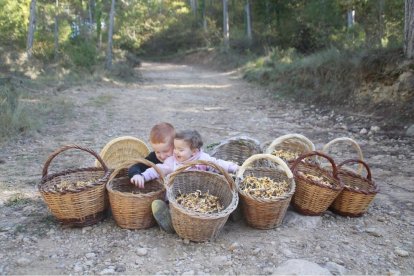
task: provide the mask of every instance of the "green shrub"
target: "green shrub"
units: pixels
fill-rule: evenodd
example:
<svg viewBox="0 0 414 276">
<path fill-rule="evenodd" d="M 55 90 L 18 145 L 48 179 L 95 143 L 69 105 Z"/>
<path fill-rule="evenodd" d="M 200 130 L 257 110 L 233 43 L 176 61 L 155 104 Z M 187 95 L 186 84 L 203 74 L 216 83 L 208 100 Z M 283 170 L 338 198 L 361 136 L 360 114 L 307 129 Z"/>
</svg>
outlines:
<svg viewBox="0 0 414 276">
<path fill-rule="evenodd" d="M 75 66 L 87 68 L 87 69 L 91 70 L 93 66 L 97 64 L 97 57 L 98 53 L 93 41 L 89 41 L 84 39 L 75 39 L 66 45 L 64 47 L 69 59 Z"/>
</svg>

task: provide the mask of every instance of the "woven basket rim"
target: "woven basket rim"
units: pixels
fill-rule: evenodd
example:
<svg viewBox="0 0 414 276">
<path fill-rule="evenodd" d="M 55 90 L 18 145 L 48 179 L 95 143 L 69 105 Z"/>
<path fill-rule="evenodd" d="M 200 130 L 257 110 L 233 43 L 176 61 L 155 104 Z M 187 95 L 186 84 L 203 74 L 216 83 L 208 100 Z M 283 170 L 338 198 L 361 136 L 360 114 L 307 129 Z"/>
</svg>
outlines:
<svg viewBox="0 0 414 276">
<path fill-rule="evenodd" d="M 369 186 L 374 188 L 375 189 L 371 191 L 363 190 L 357 190 L 351 187 L 348 187 L 344 185 L 344 188 L 342 189 L 357 193 L 369 195 L 372 194 L 377 194 L 380 190 L 376 183 L 372 180 L 370 180 L 352 171 L 347 170 L 343 168 L 341 168 L 338 172 L 338 176 L 341 180 L 343 182 L 341 178 L 341 176 L 345 175 L 351 177 L 358 179 L 360 181 L 362 181 L 368 183 Z"/>
<path fill-rule="evenodd" d="M 251 143 L 255 146 L 256 146 L 258 150 L 261 150 L 260 143 L 257 139 L 245 135 L 242 135 L 238 136 L 234 136 L 226 139 L 222 141 L 212 149 L 211 154 L 213 157 L 220 149 L 222 146 L 232 143 L 237 143 L 246 142 Z"/>
<path fill-rule="evenodd" d="M 41 193 L 48 194 L 56 194 L 54 195 L 61 194 L 61 195 L 68 194 L 75 194 L 89 189 L 97 186 L 104 185 L 107 180 L 108 180 L 111 173 L 111 171 L 104 171 L 103 168 L 91 167 L 86 168 L 74 169 L 66 170 L 61 172 L 50 174 L 45 177 L 43 177 L 38 185 L 38 189 Z M 105 173 L 104 176 L 98 179 L 94 182 L 87 185 L 79 188 L 76 190 L 72 190 L 60 191 L 44 190 L 44 187 L 46 183 L 55 178 L 58 177 L 79 172 L 99 172 L 100 170 L 101 171 L 106 172 Z"/>
<path fill-rule="evenodd" d="M 99 154 L 105 162 L 106 157 L 110 151 L 113 146 L 113 145 L 124 142 L 133 142 L 135 147 L 141 149 L 147 153 L 147 155 L 150 153 L 150 149 L 146 143 L 142 140 L 138 138 L 131 136 L 122 136 L 115 138 L 108 142 L 102 149 Z M 95 166 L 100 166 L 100 165 L 96 160 L 95 162 Z M 125 162 L 129 160 L 127 160 L 122 161 Z M 146 157 L 147 156 L 142 156 L 142 157 Z"/>
</svg>

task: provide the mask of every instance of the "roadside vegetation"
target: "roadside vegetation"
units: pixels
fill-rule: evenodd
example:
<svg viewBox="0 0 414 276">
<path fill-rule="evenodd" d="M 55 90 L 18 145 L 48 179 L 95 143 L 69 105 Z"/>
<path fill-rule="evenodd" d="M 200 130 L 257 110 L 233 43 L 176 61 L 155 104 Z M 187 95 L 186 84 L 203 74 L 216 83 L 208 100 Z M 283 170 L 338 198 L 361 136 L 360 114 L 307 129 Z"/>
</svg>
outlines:
<svg viewBox="0 0 414 276">
<path fill-rule="evenodd" d="M 388 112 L 395 122 L 407 123 L 413 120 L 414 91 L 413 87 L 414 69 L 413 60 L 408 50 L 412 48 L 409 32 L 413 27 L 407 19 L 413 16 L 411 11 L 412 0 L 401 0 L 305 1 L 255 1 L 239 0 L 231 1 L 181 0 L 148 1 L 134 0 L 130 1 L 96 0 L 80 1 L 8 0 L 0 2 L 0 139 L 4 140 L 40 128 L 46 117 L 42 115 L 49 108 L 68 112 L 70 104 L 52 102 L 45 91 L 52 91 L 57 95 L 74 86 L 94 82 L 110 82 L 117 83 L 142 81 L 138 69 L 142 60 L 189 62 L 222 70 L 242 69 L 246 80 L 266 85 L 275 96 L 304 101 L 309 103 L 348 107 L 367 112 Z M 109 20 L 114 14 L 114 21 Z"/>
</svg>

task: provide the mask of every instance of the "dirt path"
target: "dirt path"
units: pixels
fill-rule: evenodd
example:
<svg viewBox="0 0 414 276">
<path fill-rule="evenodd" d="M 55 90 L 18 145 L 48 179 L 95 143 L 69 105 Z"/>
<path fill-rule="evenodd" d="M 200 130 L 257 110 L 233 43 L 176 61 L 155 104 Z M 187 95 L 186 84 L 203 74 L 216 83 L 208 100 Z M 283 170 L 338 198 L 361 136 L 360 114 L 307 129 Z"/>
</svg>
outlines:
<svg viewBox="0 0 414 276">
<path fill-rule="evenodd" d="M 360 134 L 363 127 L 369 131 L 376 124 L 369 117 L 356 115 L 348 116 L 300 104 L 269 100 L 266 92 L 241 80 L 237 74 L 216 72 L 183 65 L 145 63 L 141 69 L 145 82 L 140 85 L 120 85 L 96 84 L 64 90 L 64 97 L 74 103 L 74 111 L 62 126 L 51 120 L 40 133 L 10 142 L 0 149 L 0 218 L 0 274 L 215 274 L 267 274 L 278 273 L 277 268 L 287 260 L 300 259 L 317 263 L 334 274 L 414 274 L 413 246 L 414 226 L 414 175 L 413 171 L 414 149 L 412 138 L 393 138 L 388 134 L 374 128 L 371 134 Z M 236 222 L 228 221 L 216 241 L 201 244 L 184 241 L 176 235 L 168 235 L 155 228 L 137 231 L 122 230 L 110 218 L 99 224 L 81 229 L 65 229 L 54 221 L 34 187 L 40 178 L 43 164 L 51 152 L 65 144 L 76 143 L 98 151 L 113 138 L 125 135 L 136 136 L 146 141 L 151 126 L 160 121 L 169 121 L 179 129 L 193 128 L 199 130 L 206 145 L 237 135 L 246 135 L 263 142 L 270 141 L 283 134 L 300 133 L 311 139 L 318 149 L 333 138 L 345 136 L 354 138 L 361 146 L 367 161 L 372 167 L 373 176 L 381 189 L 365 217 L 351 219 L 337 216 L 329 212 L 320 217 L 303 217 L 289 210 L 282 226 L 273 230 L 256 230 L 248 227 L 241 221 Z M 71 165 L 89 165 L 95 160 L 91 157 L 81 153 L 79 156 L 59 159 L 52 163 L 51 170 L 60 171 Z"/>
</svg>

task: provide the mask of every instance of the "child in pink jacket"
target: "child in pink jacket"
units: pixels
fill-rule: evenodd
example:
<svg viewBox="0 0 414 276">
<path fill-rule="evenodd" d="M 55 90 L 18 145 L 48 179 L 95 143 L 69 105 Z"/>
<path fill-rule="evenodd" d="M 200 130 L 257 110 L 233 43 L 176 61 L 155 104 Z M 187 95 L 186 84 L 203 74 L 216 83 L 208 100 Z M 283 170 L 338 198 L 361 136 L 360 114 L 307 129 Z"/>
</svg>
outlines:
<svg viewBox="0 0 414 276">
<path fill-rule="evenodd" d="M 199 160 L 209 161 L 221 167 L 226 171 L 230 173 L 234 173 L 238 170 L 239 166 L 233 162 L 217 159 L 202 151 L 201 146 L 202 148 L 203 142 L 201 136 L 196 130 L 187 130 L 176 133 L 174 140 L 174 147 L 173 156 L 168 157 L 164 162 L 156 165 L 165 175 L 167 175 L 173 172 L 180 167 L 189 162 Z M 140 175 L 136 176 L 136 185 L 141 188 L 143 188 L 145 182 L 158 178 L 159 176 L 154 168 L 149 168 Z M 203 165 L 197 165 L 188 169 L 197 170 L 202 170 L 207 171 L 214 170 L 211 167 Z"/>
</svg>

